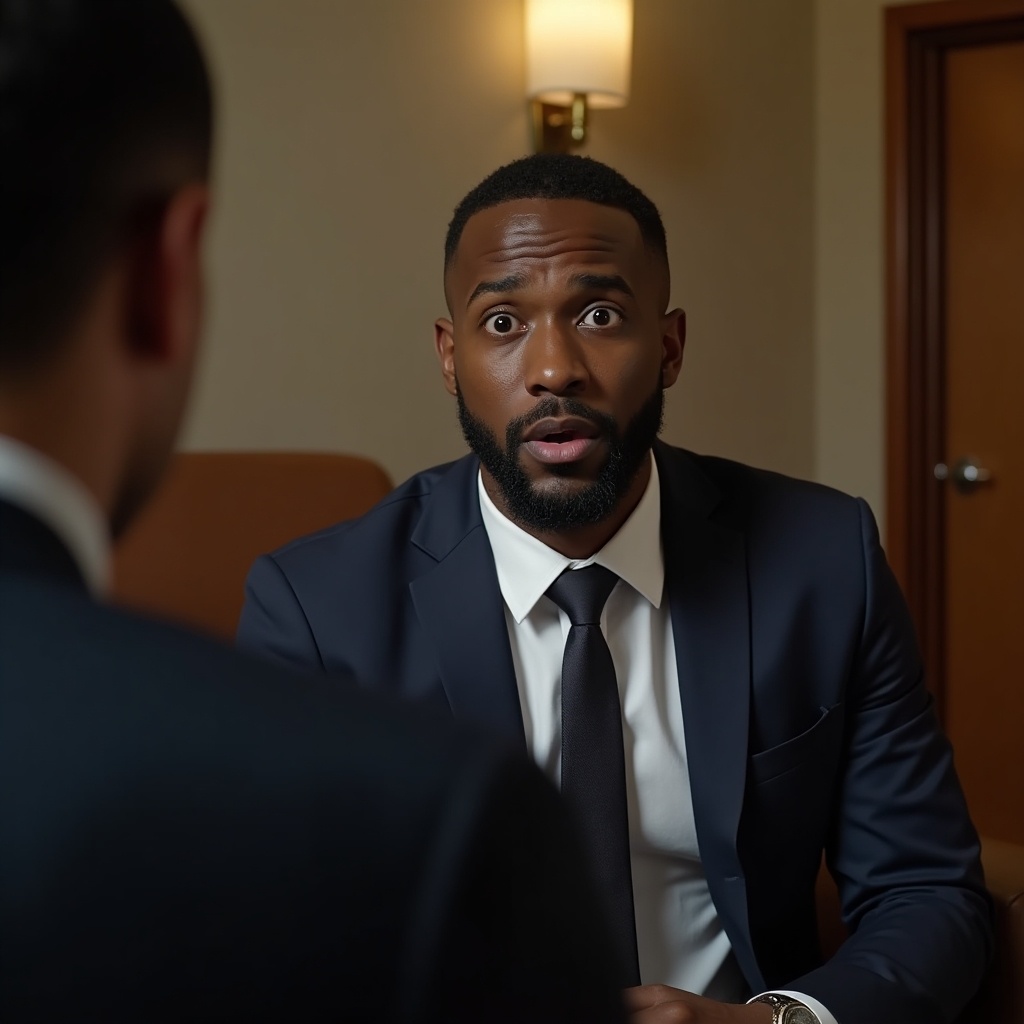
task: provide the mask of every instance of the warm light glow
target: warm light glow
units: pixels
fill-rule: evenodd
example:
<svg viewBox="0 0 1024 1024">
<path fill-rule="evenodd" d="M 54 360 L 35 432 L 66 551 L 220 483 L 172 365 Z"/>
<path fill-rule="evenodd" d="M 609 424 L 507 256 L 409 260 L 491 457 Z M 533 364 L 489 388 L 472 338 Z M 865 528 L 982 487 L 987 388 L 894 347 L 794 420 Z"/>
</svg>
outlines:
<svg viewBox="0 0 1024 1024">
<path fill-rule="evenodd" d="M 628 100 L 632 42 L 633 0 L 526 0 L 527 96 L 562 105 L 571 104 L 573 93 L 584 93 L 591 108 L 622 107 Z"/>
</svg>

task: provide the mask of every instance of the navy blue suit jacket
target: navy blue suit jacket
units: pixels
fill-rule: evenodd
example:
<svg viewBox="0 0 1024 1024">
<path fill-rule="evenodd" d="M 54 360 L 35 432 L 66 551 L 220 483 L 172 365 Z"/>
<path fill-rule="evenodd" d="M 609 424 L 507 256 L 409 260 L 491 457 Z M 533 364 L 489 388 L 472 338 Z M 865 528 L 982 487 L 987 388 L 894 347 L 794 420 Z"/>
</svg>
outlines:
<svg viewBox="0 0 1024 1024">
<path fill-rule="evenodd" d="M 977 839 L 927 693 L 908 612 L 880 548 L 875 523 L 865 503 L 826 488 L 659 444 L 655 448 L 661 482 L 663 545 L 698 841 L 712 896 L 751 991 L 790 986 L 819 998 L 843 1024 L 949 1021 L 977 987 L 988 959 L 991 941 L 990 909 L 979 868 Z M 521 745 L 524 741 L 518 694 L 494 561 L 479 511 L 476 458 L 468 457 L 413 477 L 363 517 L 303 539 L 259 560 L 250 572 L 239 643 L 290 664 L 351 673 L 365 683 L 450 708 L 455 717 L 484 724 Z M 814 886 L 823 850 L 837 882 L 851 936 L 836 956 L 822 965 L 816 935 Z"/>
<path fill-rule="evenodd" d="M 619 1024 L 624 1018 L 613 959 L 557 795 L 528 760 L 446 720 L 426 726 L 405 707 L 326 680 L 288 672 L 197 635 L 92 601 L 69 553 L 46 525 L 0 500 L 0 1020 L 20 1021 L 324 1021 L 479 1022 L 482 1017 L 514 1024 L 538 1021 Z"/>
</svg>

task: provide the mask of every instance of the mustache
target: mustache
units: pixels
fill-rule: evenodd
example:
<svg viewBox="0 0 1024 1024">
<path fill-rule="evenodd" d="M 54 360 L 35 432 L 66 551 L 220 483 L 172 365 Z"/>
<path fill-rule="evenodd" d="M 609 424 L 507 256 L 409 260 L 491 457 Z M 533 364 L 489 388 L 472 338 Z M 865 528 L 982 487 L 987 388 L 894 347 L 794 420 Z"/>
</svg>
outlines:
<svg viewBox="0 0 1024 1024">
<path fill-rule="evenodd" d="M 599 411 L 576 399 L 550 396 L 541 401 L 528 413 L 514 419 L 508 423 L 506 430 L 506 451 L 514 451 L 522 442 L 522 437 L 528 429 L 542 419 L 573 416 L 585 419 L 594 423 L 599 427 L 601 434 L 614 441 L 619 436 L 618 425 L 613 417 Z"/>
</svg>

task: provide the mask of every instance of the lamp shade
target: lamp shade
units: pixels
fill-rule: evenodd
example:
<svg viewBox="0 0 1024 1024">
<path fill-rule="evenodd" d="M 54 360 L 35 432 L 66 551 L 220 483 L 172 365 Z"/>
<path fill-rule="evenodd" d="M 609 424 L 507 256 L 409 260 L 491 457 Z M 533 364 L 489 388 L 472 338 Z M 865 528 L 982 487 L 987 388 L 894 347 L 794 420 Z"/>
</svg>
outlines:
<svg viewBox="0 0 1024 1024">
<path fill-rule="evenodd" d="M 549 103 L 569 105 L 575 93 L 586 93 L 588 104 L 594 108 L 624 107 L 628 98 L 632 42 L 633 0 L 526 0 L 525 11 L 526 21 L 527 95 Z"/>
</svg>

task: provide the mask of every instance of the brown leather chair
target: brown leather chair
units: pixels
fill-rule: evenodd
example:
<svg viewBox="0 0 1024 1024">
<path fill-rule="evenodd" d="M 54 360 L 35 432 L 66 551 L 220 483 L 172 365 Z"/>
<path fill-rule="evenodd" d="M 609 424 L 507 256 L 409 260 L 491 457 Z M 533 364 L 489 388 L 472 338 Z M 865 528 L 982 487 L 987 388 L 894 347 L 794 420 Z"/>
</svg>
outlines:
<svg viewBox="0 0 1024 1024">
<path fill-rule="evenodd" d="M 987 885 L 992 896 L 996 912 L 996 950 L 993 962 L 979 992 L 957 1020 L 957 1024 L 1024 1024 L 1024 847 L 991 839 L 982 838 L 982 859 Z M 817 890 L 818 923 L 823 953 L 829 957 L 844 939 L 845 931 L 841 921 L 838 895 L 831 878 L 823 867 L 818 877 Z"/>
<path fill-rule="evenodd" d="M 164 484 L 115 550 L 113 596 L 118 602 L 187 623 L 229 640 L 233 637 L 243 601 L 245 578 L 254 558 L 299 536 L 361 514 L 391 490 L 391 481 L 382 467 L 365 458 L 342 454 L 270 452 L 191 452 L 176 455 Z"/>
<path fill-rule="evenodd" d="M 1024 847 L 991 839 L 982 839 L 982 858 L 987 884 L 996 906 L 996 947 L 994 961 L 980 991 L 959 1020 L 957 1024 L 1022 1024 L 1024 1020 Z"/>
</svg>

